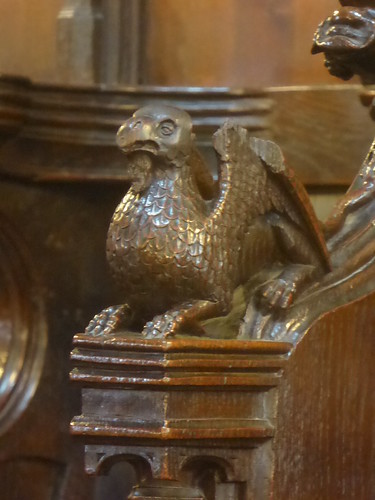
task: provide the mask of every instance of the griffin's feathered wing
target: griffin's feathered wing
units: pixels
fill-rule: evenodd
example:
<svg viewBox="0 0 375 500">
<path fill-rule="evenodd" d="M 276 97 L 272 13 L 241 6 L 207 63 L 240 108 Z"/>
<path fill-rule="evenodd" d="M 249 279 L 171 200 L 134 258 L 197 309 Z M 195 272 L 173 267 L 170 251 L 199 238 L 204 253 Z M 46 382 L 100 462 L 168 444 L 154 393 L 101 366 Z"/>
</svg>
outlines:
<svg viewBox="0 0 375 500">
<path fill-rule="evenodd" d="M 228 122 L 217 131 L 214 136 L 214 145 L 219 161 L 219 179 L 221 195 L 217 201 L 209 222 L 213 233 L 221 232 L 222 227 L 231 226 L 234 220 L 238 220 L 238 214 L 242 213 L 245 220 L 241 222 L 244 233 L 255 218 L 271 212 L 275 212 L 290 219 L 311 241 L 313 249 L 319 257 L 322 266 L 326 271 L 330 270 L 330 261 L 323 234 L 308 195 L 305 189 L 295 176 L 294 172 L 287 166 L 279 146 L 271 141 L 251 137 L 247 131 L 243 128 Z"/>
</svg>

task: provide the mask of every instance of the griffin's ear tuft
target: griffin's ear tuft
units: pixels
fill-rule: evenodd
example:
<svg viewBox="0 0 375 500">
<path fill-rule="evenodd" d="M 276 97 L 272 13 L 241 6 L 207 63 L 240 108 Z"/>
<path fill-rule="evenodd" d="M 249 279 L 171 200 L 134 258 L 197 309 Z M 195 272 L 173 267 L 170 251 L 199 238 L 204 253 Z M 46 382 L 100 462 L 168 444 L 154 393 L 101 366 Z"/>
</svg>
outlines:
<svg viewBox="0 0 375 500">
<path fill-rule="evenodd" d="M 277 144 L 272 141 L 262 139 L 254 137 L 250 137 L 250 146 L 251 148 L 258 158 L 260 158 L 273 172 L 277 173 L 285 169 L 285 165 L 284 158 L 282 152 L 280 148 Z"/>
<path fill-rule="evenodd" d="M 216 151 L 222 158 L 225 153 L 226 147 L 226 138 L 225 140 L 227 133 L 227 121 L 223 126 L 218 129 L 213 135 L 213 145 Z"/>
<path fill-rule="evenodd" d="M 237 143 L 246 142 L 248 139 L 248 133 L 246 129 L 234 123 L 230 120 L 227 120 L 215 133 L 213 136 L 213 144 L 215 149 L 220 156 L 222 156 L 227 153 L 228 148 L 231 143 Z"/>
</svg>

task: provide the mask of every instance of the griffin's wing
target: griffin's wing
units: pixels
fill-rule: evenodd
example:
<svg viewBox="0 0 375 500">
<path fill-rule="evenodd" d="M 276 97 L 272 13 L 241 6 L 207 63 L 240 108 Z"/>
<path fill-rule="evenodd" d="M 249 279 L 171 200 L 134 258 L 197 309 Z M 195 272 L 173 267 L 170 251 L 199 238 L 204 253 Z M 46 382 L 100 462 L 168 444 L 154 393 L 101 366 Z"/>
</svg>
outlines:
<svg viewBox="0 0 375 500">
<path fill-rule="evenodd" d="M 251 147 L 256 155 L 262 162 L 267 171 L 268 180 L 267 185 L 267 194 L 274 209 L 281 213 L 285 214 L 306 233 L 312 238 L 326 268 L 330 270 L 330 260 L 329 255 L 319 221 L 317 218 L 309 197 L 303 185 L 295 175 L 294 171 L 286 164 L 281 150 L 278 145 L 271 141 L 251 137 L 249 140 Z"/>
<path fill-rule="evenodd" d="M 214 134 L 213 143 L 218 159 L 219 194 L 211 216 L 211 222 L 218 225 L 223 224 L 231 226 L 238 220 L 243 221 L 246 217 L 249 221 L 254 217 L 267 213 L 271 208 L 270 200 L 265 195 L 267 188 L 267 172 L 261 161 L 252 149 L 247 131 L 241 127 L 227 122 Z"/>
<path fill-rule="evenodd" d="M 286 166 L 280 148 L 273 142 L 251 137 L 245 129 L 227 122 L 214 136 L 214 146 L 219 158 L 219 196 L 211 217 L 211 223 L 225 226 L 231 226 L 241 219 L 241 223 L 250 224 L 255 217 L 274 211 L 285 216 L 299 227 L 313 242 L 325 266 L 329 270 L 329 258 L 324 239 L 317 219 L 307 194 L 301 183 L 296 179 L 292 170 Z"/>
</svg>

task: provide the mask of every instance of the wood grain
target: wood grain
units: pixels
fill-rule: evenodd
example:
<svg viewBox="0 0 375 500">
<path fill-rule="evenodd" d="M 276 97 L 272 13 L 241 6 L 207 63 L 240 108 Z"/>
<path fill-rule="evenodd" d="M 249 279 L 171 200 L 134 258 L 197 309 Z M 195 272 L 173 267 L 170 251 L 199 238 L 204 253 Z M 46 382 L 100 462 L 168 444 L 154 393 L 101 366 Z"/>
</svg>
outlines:
<svg viewBox="0 0 375 500">
<path fill-rule="evenodd" d="M 147 21 L 145 46 L 140 48 L 145 60 L 140 65 L 141 70 L 140 80 L 145 83 L 163 85 L 236 86 L 259 87 L 263 86 L 328 83 L 334 83 L 335 79 L 323 68 L 322 56 L 310 57 L 311 39 L 318 23 L 337 7 L 337 0 L 286 0 L 282 2 L 275 0 L 207 0 L 201 3 L 194 0 L 179 1 L 167 0 L 161 2 L 147 0 Z M 37 81 L 53 83 L 64 81 L 64 74 L 60 73 L 56 63 L 59 57 L 57 50 L 57 16 L 64 2 L 60 0 L 29 1 L 25 0 L 2 0 L 0 4 L 0 72 L 27 76 Z M 126 52 L 126 47 L 118 46 L 118 51 Z M 89 83 L 83 73 L 81 83 Z M 95 45 L 97 52 L 100 45 L 96 39 Z M 96 77 L 92 72 L 92 85 Z M 111 57 L 122 57 L 111 53 Z M 127 37 L 122 37 L 124 44 Z"/>
<path fill-rule="evenodd" d="M 198 85 L 251 86 L 286 85 L 324 83 L 334 83 L 335 79 L 328 75 L 322 64 L 322 57 L 310 57 L 311 39 L 318 23 L 337 7 L 337 0 L 286 0 L 282 2 L 271 0 L 260 2 L 256 0 L 207 0 L 203 2 L 188 0 L 181 2 L 166 0 L 162 3 L 149 2 L 147 57 L 148 65 L 147 82 L 165 85 Z"/>
<path fill-rule="evenodd" d="M 374 371 L 375 353 L 374 333 L 375 329 L 375 294 L 330 313 L 321 319 L 313 326 L 292 355 L 280 386 L 279 415 L 275 440 L 276 454 L 274 498 L 280 500 L 340 499 L 344 500 L 355 499 L 371 500 L 375 494 L 374 452 L 375 446 L 374 417 L 375 410 Z"/>
<path fill-rule="evenodd" d="M 375 126 L 369 115 L 368 110 L 361 105 L 360 98 L 361 86 L 340 86 L 308 87 L 301 87 L 278 89 L 273 89 L 270 94 L 276 102 L 274 110 L 274 118 L 271 128 L 272 139 L 279 144 L 288 162 L 295 170 L 304 183 L 310 185 L 325 185 L 348 186 L 352 181 L 355 174 L 359 169 L 371 145 L 375 130 Z"/>
<path fill-rule="evenodd" d="M 62 0 L 41 0 L 36 1 L 18 0 L 0 0 L 0 73 L 15 74 L 30 77 L 39 81 L 58 81 L 59 77 L 56 70 L 56 19 Z"/>
</svg>

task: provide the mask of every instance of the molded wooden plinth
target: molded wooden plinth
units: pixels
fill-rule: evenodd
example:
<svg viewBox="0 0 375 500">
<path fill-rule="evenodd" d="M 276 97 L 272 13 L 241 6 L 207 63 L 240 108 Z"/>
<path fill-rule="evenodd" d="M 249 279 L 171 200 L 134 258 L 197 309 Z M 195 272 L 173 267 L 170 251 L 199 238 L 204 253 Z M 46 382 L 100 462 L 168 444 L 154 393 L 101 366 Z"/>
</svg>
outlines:
<svg viewBox="0 0 375 500">
<path fill-rule="evenodd" d="M 277 403 L 277 388 L 291 345 L 279 342 L 202 340 L 194 338 L 180 338 L 169 340 L 146 340 L 134 334 L 125 333 L 100 339 L 78 334 L 74 339 L 74 349 L 71 356 L 75 366 L 71 373 L 71 380 L 82 385 L 82 414 L 74 418 L 71 425 L 71 432 L 84 438 L 86 446 L 86 469 L 88 473 L 101 473 L 114 461 L 123 460 L 140 463 L 141 477 L 149 476 L 161 480 L 191 480 L 202 472 L 202 464 L 215 475 L 219 475 L 222 491 L 242 489 L 251 489 L 268 490 L 271 480 L 273 456 L 271 441 L 273 437 Z"/>
</svg>

